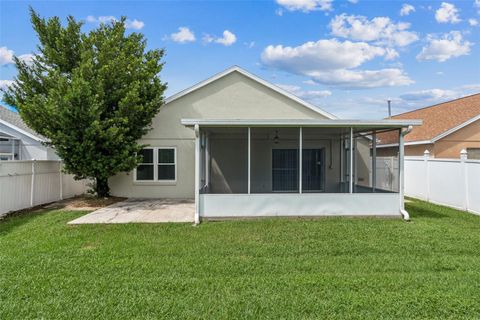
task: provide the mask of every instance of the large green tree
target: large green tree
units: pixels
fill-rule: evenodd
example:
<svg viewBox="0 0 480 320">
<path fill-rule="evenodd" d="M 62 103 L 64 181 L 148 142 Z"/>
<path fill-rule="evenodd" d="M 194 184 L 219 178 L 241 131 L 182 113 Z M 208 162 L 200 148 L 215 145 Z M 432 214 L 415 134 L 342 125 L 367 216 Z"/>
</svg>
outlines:
<svg viewBox="0 0 480 320">
<path fill-rule="evenodd" d="M 143 35 L 139 33 L 126 34 L 125 25 L 125 18 L 106 24 L 102 24 L 94 30 L 87 33 L 81 31 L 82 23 L 69 16 L 66 25 L 62 26 L 59 16 L 47 19 L 39 16 L 34 10 L 30 9 L 32 25 L 38 36 L 38 54 L 28 63 L 14 57 L 18 74 L 12 86 L 5 90 L 4 98 L 7 103 L 16 106 L 23 120 L 33 129 L 49 139 L 49 143 L 63 160 L 66 172 L 74 174 L 77 179 L 89 178 L 95 182 L 95 190 L 98 196 L 109 196 L 108 178 L 118 173 L 132 170 L 140 161 L 139 152 L 143 146 L 136 142 L 150 129 L 152 119 L 158 112 L 163 102 L 163 96 L 166 86 L 158 77 L 163 65 L 162 59 L 164 50 L 146 50 L 146 41 Z"/>
</svg>

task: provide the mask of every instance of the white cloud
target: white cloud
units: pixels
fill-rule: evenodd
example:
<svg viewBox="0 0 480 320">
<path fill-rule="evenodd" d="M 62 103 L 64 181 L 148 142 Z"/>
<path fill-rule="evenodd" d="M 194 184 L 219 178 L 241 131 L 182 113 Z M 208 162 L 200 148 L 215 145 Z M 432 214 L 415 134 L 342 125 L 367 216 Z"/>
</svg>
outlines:
<svg viewBox="0 0 480 320">
<path fill-rule="evenodd" d="M 460 22 L 461 20 L 458 13 L 459 13 L 458 9 L 453 4 L 445 2 L 442 2 L 441 6 L 440 8 L 436 10 L 435 17 L 437 22 L 442 23 L 452 23 L 452 24 Z"/>
<path fill-rule="evenodd" d="M 4 90 L 6 89 L 13 84 L 14 81 L 12 80 L 0 80 L 0 89 Z"/>
<path fill-rule="evenodd" d="M 353 42 L 347 41 L 341 42 L 336 39 L 323 39 L 316 42 L 308 42 L 296 47 L 292 47 L 279 45 L 275 46 L 271 45 L 265 48 L 262 54 L 261 58 L 264 64 L 280 69 L 288 70 L 297 73 L 305 73 L 311 70 L 322 70 L 346 68 L 354 68 L 374 58 L 385 54 L 385 49 L 362 42 Z"/>
<path fill-rule="evenodd" d="M 385 59 L 388 60 L 393 60 L 399 57 L 399 54 L 395 49 L 389 48 L 384 49 L 386 50 Z"/>
<path fill-rule="evenodd" d="M 470 26 L 477 26 L 478 24 L 478 20 L 471 18 L 472 19 L 468 19 L 468 22 Z"/>
<path fill-rule="evenodd" d="M 394 23 L 387 17 L 376 17 L 370 20 L 364 16 L 360 16 L 341 14 L 332 19 L 329 25 L 333 35 L 345 38 L 362 41 L 375 41 L 379 44 L 385 44 L 402 47 L 406 46 L 419 39 L 415 32 L 407 31 L 410 27 L 410 23 Z"/>
<path fill-rule="evenodd" d="M 9 49 L 6 47 L 0 47 L 0 66 L 4 65 L 13 64 L 14 64 L 14 60 L 13 59 L 14 55 L 14 51 Z M 30 64 L 32 63 L 34 56 L 33 54 L 25 54 L 18 56 L 19 59 L 29 65 Z"/>
<path fill-rule="evenodd" d="M 285 47 L 281 45 L 275 46 L 271 45 L 264 49 L 261 58 L 263 63 L 268 66 L 296 74 L 305 76 L 318 83 L 348 88 L 369 88 L 387 86 L 407 85 L 413 82 L 401 69 L 395 68 L 376 70 L 351 70 L 377 57 L 393 58 L 396 51 L 387 52 L 384 48 L 370 45 L 364 42 L 353 42 L 347 41 L 341 42 L 336 39 L 324 39 L 316 42 L 308 42 L 296 47 Z"/>
<path fill-rule="evenodd" d="M 371 70 L 354 70 L 342 69 L 327 71 L 313 72 L 308 74 L 313 80 L 326 85 L 355 89 L 364 88 L 372 88 L 392 86 L 398 86 L 409 85 L 415 83 L 401 69 L 395 68 L 387 68 L 389 69 Z"/>
<path fill-rule="evenodd" d="M 310 79 L 303 81 L 304 84 L 311 85 L 317 85 L 317 83 Z"/>
<path fill-rule="evenodd" d="M 451 58 L 457 57 L 469 54 L 472 43 L 466 40 L 464 40 L 461 33 L 457 31 L 451 31 L 451 32 L 444 34 L 440 37 L 437 37 L 433 35 L 428 35 L 427 39 L 428 43 L 417 56 L 417 60 L 435 60 L 441 62 L 443 62 Z"/>
<path fill-rule="evenodd" d="M 244 45 L 249 48 L 253 48 L 255 46 L 255 42 L 253 41 L 249 41 L 251 42 L 244 42 Z"/>
<path fill-rule="evenodd" d="M 235 34 L 234 34 L 228 30 L 224 30 L 223 35 L 222 37 L 216 37 L 206 34 L 203 38 L 204 43 L 212 43 L 212 42 L 224 45 L 225 46 L 229 46 L 235 43 L 237 39 Z"/>
<path fill-rule="evenodd" d="M 23 54 L 18 57 L 21 61 L 26 63 L 28 65 L 32 64 L 33 60 L 35 56 L 36 55 L 30 54 Z"/>
<path fill-rule="evenodd" d="M 349 0 L 347 1 L 353 4 L 356 4 L 360 1 L 358 0 Z"/>
<path fill-rule="evenodd" d="M 403 5 L 400 11 L 400 15 L 403 16 L 408 16 L 411 12 L 415 12 L 415 7 L 409 4 L 403 4 Z"/>
<path fill-rule="evenodd" d="M 136 19 L 132 20 L 128 20 L 128 18 L 125 23 L 125 27 L 128 29 L 131 29 L 140 30 L 145 26 L 144 22 Z"/>
<path fill-rule="evenodd" d="M 277 4 L 281 6 L 290 11 L 300 11 L 304 12 L 317 11 L 332 11 L 332 4 L 333 0 L 276 0 Z"/>
<path fill-rule="evenodd" d="M 437 89 L 428 89 L 426 90 L 421 90 L 408 92 L 401 95 L 400 94 L 400 98 L 405 101 L 420 101 L 424 102 L 429 101 L 436 101 L 445 100 L 443 101 L 454 99 L 461 95 L 459 92 L 451 90 Z"/>
<path fill-rule="evenodd" d="M 459 88 L 470 91 L 480 92 L 480 84 L 467 84 L 469 85 L 464 85 Z"/>
<path fill-rule="evenodd" d="M 174 41 L 180 43 L 194 42 L 196 39 L 194 33 L 187 27 L 178 27 L 178 32 L 170 34 L 170 38 Z"/>
<path fill-rule="evenodd" d="M 101 23 L 106 24 L 118 21 L 118 19 L 114 16 L 99 16 L 97 17 L 90 15 L 86 17 L 86 22 L 89 23 L 99 24 Z M 126 19 L 125 24 L 125 28 L 129 29 L 140 30 L 145 26 L 145 22 L 135 19 L 134 20 Z"/>
<path fill-rule="evenodd" d="M 11 50 L 6 47 L 0 47 L 0 66 L 14 63 L 13 59 L 14 53 L 15 52 Z"/>
<path fill-rule="evenodd" d="M 328 90 L 304 90 L 300 87 L 295 85 L 277 84 L 275 84 L 279 87 L 301 98 L 308 100 L 314 100 L 319 98 L 323 98 L 332 95 L 332 92 Z"/>
</svg>

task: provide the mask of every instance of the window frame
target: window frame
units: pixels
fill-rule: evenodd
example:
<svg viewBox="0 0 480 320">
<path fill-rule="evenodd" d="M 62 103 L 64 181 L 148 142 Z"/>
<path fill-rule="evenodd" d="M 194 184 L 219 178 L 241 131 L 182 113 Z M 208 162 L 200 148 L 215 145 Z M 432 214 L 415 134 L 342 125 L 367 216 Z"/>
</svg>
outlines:
<svg viewBox="0 0 480 320">
<path fill-rule="evenodd" d="M 176 184 L 177 180 L 177 148 L 174 146 L 164 146 L 160 147 L 146 147 L 142 149 L 149 149 L 153 150 L 153 164 L 147 163 L 141 163 L 137 165 L 154 165 L 153 172 L 154 176 L 152 180 L 137 180 L 137 168 L 134 169 L 133 175 L 133 179 L 134 183 L 143 184 L 169 185 Z M 167 180 L 162 179 L 158 179 L 158 165 L 174 165 L 174 170 L 175 178 Z M 163 149 L 169 149 L 173 150 L 174 154 L 174 163 L 159 163 L 159 155 L 158 157 L 159 150 Z"/>
</svg>

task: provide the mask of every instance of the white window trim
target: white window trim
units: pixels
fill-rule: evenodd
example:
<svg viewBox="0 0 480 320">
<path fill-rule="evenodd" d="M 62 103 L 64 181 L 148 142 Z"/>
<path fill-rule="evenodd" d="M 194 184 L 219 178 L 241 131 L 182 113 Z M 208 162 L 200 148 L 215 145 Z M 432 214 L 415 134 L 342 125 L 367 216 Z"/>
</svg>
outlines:
<svg viewBox="0 0 480 320">
<path fill-rule="evenodd" d="M 178 175 L 177 166 L 177 148 L 173 146 L 165 146 L 160 147 L 146 147 L 142 149 L 153 149 L 153 164 L 154 168 L 153 173 L 154 175 L 153 180 L 137 180 L 137 168 L 134 169 L 133 176 L 133 182 L 137 184 L 141 184 L 146 185 L 150 184 L 157 185 L 175 185 L 177 182 L 177 173 Z M 174 165 L 174 169 L 175 179 L 171 180 L 158 180 L 158 165 Z M 174 163 L 159 163 L 158 158 L 158 150 L 163 149 L 174 149 Z M 152 165 L 149 163 L 142 163 L 138 165 Z"/>
</svg>

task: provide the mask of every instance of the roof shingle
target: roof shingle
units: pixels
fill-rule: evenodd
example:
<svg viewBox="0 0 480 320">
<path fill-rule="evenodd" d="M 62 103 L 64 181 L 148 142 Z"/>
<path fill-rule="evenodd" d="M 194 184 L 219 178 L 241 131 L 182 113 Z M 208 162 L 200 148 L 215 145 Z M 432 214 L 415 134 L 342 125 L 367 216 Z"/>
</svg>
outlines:
<svg viewBox="0 0 480 320">
<path fill-rule="evenodd" d="M 392 119 L 419 119 L 423 120 L 423 125 L 414 127 L 409 134 L 405 136 L 405 142 L 409 142 L 431 140 L 437 136 L 451 129 L 456 127 L 477 116 L 480 115 L 480 93 L 423 108 L 392 116 Z M 389 135 L 384 135 L 381 140 L 381 144 L 395 143 L 399 140 L 391 141 Z"/>
<path fill-rule="evenodd" d="M 16 127 L 29 133 L 39 138 L 40 139 L 45 140 L 45 137 L 37 133 L 32 129 L 25 124 L 18 113 L 12 111 L 3 106 L 0 105 L 0 119 L 11 124 Z"/>
</svg>

